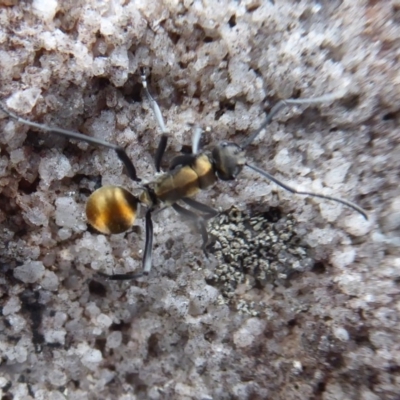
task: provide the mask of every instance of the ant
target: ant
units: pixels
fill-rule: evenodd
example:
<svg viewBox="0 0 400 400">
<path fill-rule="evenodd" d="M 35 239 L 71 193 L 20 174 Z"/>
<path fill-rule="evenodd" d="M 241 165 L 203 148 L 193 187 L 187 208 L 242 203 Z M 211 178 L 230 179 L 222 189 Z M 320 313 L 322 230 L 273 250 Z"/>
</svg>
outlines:
<svg viewBox="0 0 400 400">
<path fill-rule="evenodd" d="M 148 90 L 146 76 L 142 73 L 141 78 L 143 89 L 152 109 L 161 132 L 161 137 L 154 157 L 155 167 L 158 174 L 152 182 L 140 184 L 141 180 L 137 175 L 135 167 L 123 148 L 109 142 L 64 129 L 36 123 L 20 117 L 12 112 L 0 102 L 0 109 L 10 117 L 18 122 L 35 128 L 71 139 L 80 140 L 87 143 L 115 150 L 118 157 L 124 165 L 128 176 L 137 183 L 142 191 L 138 198 L 125 188 L 117 186 L 103 186 L 91 194 L 86 205 L 86 214 L 88 222 L 98 231 L 105 234 L 115 234 L 124 232 L 131 228 L 135 220 L 139 204 L 144 205 L 147 209 L 145 215 L 146 237 L 141 272 L 110 275 L 101 274 L 112 280 L 123 280 L 134 279 L 149 274 L 152 264 L 153 230 L 152 214 L 162 205 L 171 207 L 179 214 L 196 222 L 202 236 L 204 252 L 208 239 L 205 220 L 216 216 L 218 211 L 192 198 L 200 191 L 208 189 L 215 184 L 218 179 L 227 181 L 235 180 L 244 167 L 251 169 L 292 193 L 302 195 L 316 197 L 337 202 L 351 208 L 368 220 L 366 212 L 356 204 L 339 198 L 306 191 L 299 191 L 287 185 L 260 168 L 248 162 L 245 156 L 246 149 L 250 146 L 262 130 L 266 128 L 277 114 L 286 106 L 313 105 L 335 100 L 343 93 L 334 93 L 314 98 L 280 100 L 271 110 L 260 127 L 240 144 L 224 141 L 209 149 L 200 152 L 201 129 L 194 128 L 192 140 L 192 153 L 178 156 L 173 159 L 167 172 L 161 173 L 161 164 L 167 145 L 169 136 L 159 106 Z M 193 211 L 178 204 L 179 200 L 195 211 Z"/>
</svg>

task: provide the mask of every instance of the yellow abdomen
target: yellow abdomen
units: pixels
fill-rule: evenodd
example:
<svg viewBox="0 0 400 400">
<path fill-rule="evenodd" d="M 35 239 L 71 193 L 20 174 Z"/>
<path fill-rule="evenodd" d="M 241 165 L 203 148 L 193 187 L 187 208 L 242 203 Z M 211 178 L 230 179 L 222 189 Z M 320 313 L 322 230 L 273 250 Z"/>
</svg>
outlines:
<svg viewBox="0 0 400 400">
<path fill-rule="evenodd" d="M 86 213 L 88 221 L 95 229 L 105 234 L 116 234 L 124 232 L 131 228 L 135 220 L 139 200 L 124 188 L 116 186 L 103 186 L 92 193 L 87 202 L 86 207 Z"/>
</svg>

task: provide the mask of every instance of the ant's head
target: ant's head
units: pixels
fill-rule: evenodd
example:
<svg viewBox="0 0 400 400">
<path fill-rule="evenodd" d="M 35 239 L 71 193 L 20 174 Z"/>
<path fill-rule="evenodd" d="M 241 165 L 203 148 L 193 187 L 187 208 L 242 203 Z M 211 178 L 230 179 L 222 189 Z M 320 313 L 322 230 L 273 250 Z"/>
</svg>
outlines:
<svg viewBox="0 0 400 400">
<path fill-rule="evenodd" d="M 222 180 L 234 180 L 244 167 L 246 161 L 245 158 L 245 154 L 243 149 L 235 143 L 222 142 L 213 149 L 212 153 L 212 157 L 215 164 L 216 169 L 218 178 Z"/>
</svg>

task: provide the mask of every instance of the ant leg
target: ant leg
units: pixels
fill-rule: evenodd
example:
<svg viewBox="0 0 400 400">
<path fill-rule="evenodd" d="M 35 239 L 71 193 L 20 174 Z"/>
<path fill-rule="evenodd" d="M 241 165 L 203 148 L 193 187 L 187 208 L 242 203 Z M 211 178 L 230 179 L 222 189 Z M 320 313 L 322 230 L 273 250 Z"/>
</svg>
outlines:
<svg viewBox="0 0 400 400">
<path fill-rule="evenodd" d="M 132 280 L 148 275 L 151 269 L 152 265 L 152 256 L 153 238 L 153 234 L 152 211 L 150 208 L 146 213 L 145 222 L 146 220 L 146 235 L 145 248 L 142 261 L 143 265 L 143 271 L 138 273 L 134 273 L 118 274 L 110 275 L 99 273 L 99 275 L 105 277 L 109 280 Z"/>
<path fill-rule="evenodd" d="M 116 274 L 110 275 L 104 273 L 98 272 L 99 273 L 95 274 L 108 280 L 122 281 L 123 280 L 134 280 L 141 277 L 145 275 L 143 272 L 137 273 Z"/>
<path fill-rule="evenodd" d="M 137 177 L 136 170 L 132 162 L 123 148 L 114 144 L 95 138 L 88 136 L 75 132 L 63 129 L 57 127 L 53 127 L 42 124 L 36 123 L 20 117 L 12 112 L 8 110 L 6 106 L 0 102 L 0 109 L 7 115 L 14 120 L 25 125 L 33 127 L 43 131 L 55 134 L 59 136 L 65 137 L 69 139 L 73 139 L 82 141 L 93 145 L 102 146 L 111 149 L 115 151 L 118 157 L 123 163 L 127 171 L 128 176 L 133 180 L 138 182 L 142 181 Z"/>
<path fill-rule="evenodd" d="M 281 100 L 276 104 L 272 108 L 270 112 L 264 121 L 259 128 L 250 135 L 250 137 L 244 140 L 240 147 L 243 149 L 247 148 L 255 139 L 258 135 L 266 126 L 270 124 L 274 116 L 275 116 L 284 108 L 289 106 L 304 105 L 314 105 L 333 101 L 340 98 L 345 94 L 344 90 L 314 98 L 292 99 Z"/>
<path fill-rule="evenodd" d="M 194 129 L 192 137 L 192 154 L 196 155 L 199 151 L 201 137 L 202 133 L 202 129 L 200 127 L 196 126 Z"/>
<path fill-rule="evenodd" d="M 205 219 L 209 219 L 213 218 L 219 214 L 219 212 L 213 208 L 207 205 L 197 201 L 191 198 L 186 197 L 181 199 L 184 202 L 189 206 L 196 210 L 201 212 L 205 214 Z"/>
<path fill-rule="evenodd" d="M 175 202 L 172 206 L 175 211 L 182 216 L 191 220 L 195 223 L 197 227 L 201 234 L 203 242 L 202 245 L 202 249 L 206 257 L 208 256 L 206 248 L 208 241 L 208 234 L 204 220 L 204 219 L 193 212 L 182 207 L 176 203 Z"/>
<path fill-rule="evenodd" d="M 176 156 L 171 162 L 169 166 L 169 170 L 173 170 L 175 167 L 180 166 L 192 165 L 196 158 L 194 155 L 190 154 L 183 154 L 185 155 Z"/>
<path fill-rule="evenodd" d="M 155 116 L 157 122 L 160 128 L 162 133 L 158 147 L 154 158 L 156 170 L 158 172 L 160 172 L 162 159 L 166 149 L 168 140 L 168 131 L 165 125 L 163 117 L 160 109 L 157 103 L 148 90 L 146 77 L 144 73 L 142 73 L 141 77 L 143 89 L 152 109 Z"/>
<path fill-rule="evenodd" d="M 143 256 L 143 273 L 147 275 L 150 271 L 152 266 L 152 259 L 153 237 L 153 230 L 152 213 L 152 209 L 148 209 L 146 213 L 145 219 L 146 229 L 146 235 L 145 248 Z"/>
</svg>

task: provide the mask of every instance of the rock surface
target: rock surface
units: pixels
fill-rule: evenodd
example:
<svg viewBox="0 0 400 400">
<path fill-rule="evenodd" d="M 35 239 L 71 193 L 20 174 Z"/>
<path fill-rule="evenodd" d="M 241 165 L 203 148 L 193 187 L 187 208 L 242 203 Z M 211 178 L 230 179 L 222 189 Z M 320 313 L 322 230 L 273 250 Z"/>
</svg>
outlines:
<svg viewBox="0 0 400 400">
<path fill-rule="evenodd" d="M 191 143 L 192 124 L 212 129 L 204 135 L 205 146 L 223 140 L 240 142 L 261 124 L 266 114 L 279 99 L 312 97 L 343 90 L 343 99 L 321 105 L 284 109 L 248 150 L 248 156 L 258 165 L 292 186 L 353 200 L 368 211 L 369 221 L 336 203 L 293 195 L 246 169 L 236 182 L 220 183 L 197 199 L 232 214 L 232 205 L 243 218 L 239 221 L 217 219 L 208 229 L 216 230 L 209 260 L 203 256 L 198 235 L 169 208 L 155 217 L 154 264 L 150 276 L 135 282 L 107 282 L 96 274 L 140 270 L 144 239 L 143 218 L 131 233 L 105 237 L 87 227 L 84 215 L 85 200 L 99 184 L 116 184 L 136 190 L 113 152 L 40 132 L 9 119 L 0 111 L 0 306 L 1 391 L 5 399 L 174 399 L 178 400 L 271 399 L 361 400 L 398 399 L 400 383 L 400 342 L 398 333 L 400 302 L 400 191 L 398 181 L 400 158 L 400 76 L 399 69 L 400 5 L 398 1 L 226 1 L 114 1 L 0 0 L 0 99 L 17 114 L 27 119 L 80 132 L 124 146 L 143 180 L 154 177 L 153 157 L 160 132 L 139 83 L 141 67 L 149 74 L 149 87 L 159 104 L 172 137 L 167 153 L 174 156 Z M 233 231 L 239 223 L 248 230 L 255 256 L 246 253 L 239 267 L 233 264 L 245 239 Z M 289 263 L 260 252 L 274 241 L 293 250 Z M 222 285 L 229 273 L 239 278 L 226 291 Z M 279 218 L 268 229 L 260 216 Z M 256 233 L 267 228 L 268 238 Z"/>
</svg>

